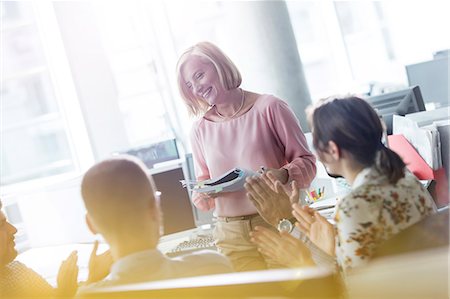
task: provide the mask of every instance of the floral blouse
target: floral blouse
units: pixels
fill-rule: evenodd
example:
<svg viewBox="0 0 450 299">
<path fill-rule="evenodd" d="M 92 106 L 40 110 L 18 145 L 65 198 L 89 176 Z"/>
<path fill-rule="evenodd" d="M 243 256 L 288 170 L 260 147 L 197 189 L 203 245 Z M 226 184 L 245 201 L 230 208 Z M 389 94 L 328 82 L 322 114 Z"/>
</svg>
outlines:
<svg viewBox="0 0 450 299">
<path fill-rule="evenodd" d="M 337 204 L 335 220 L 337 233 L 336 238 L 336 257 L 340 268 L 344 271 L 367 263 L 380 243 L 410 226 L 436 211 L 434 203 L 429 193 L 415 177 L 409 172 L 395 184 L 389 183 L 387 177 L 370 168 L 366 168 L 358 174 L 352 186 L 352 191 Z"/>
</svg>

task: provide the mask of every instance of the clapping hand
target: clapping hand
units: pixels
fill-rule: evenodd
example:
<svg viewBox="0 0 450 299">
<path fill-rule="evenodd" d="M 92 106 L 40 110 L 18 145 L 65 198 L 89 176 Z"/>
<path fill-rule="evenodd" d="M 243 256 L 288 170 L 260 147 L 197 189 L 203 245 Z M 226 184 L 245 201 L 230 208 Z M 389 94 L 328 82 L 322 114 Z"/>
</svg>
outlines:
<svg viewBox="0 0 450 299">
<path fill-rule="evenodd" d="M 284 168 L 277 169 L 273 168 L 263 168 L 265 173 L 275 178 L 275 180 L 280 181 L 282 184 L 286 184 L 288 181 L 289 177 L 288 170 Z"/>
<path fill-rule="evenodd" d="M 78 275 L 79 269 L 77 265 L 78 258 L 77 251 L 73 251 L 68 257 L 67 259 L 62 262 L 58 272 L 57 279 L 57 296 L 62 297 L 73 297 L 77 291 L 78 287 Z"/>
<path fill-rule="evenodd" d="M 269 257 L 279 264 L 289 267 L 301 267 L 314 265 L 310 252 L 300 240 L 293 237 L 287 232 L 283 232 L 279 233 L 263 227 L 257 226 L 254 231 L 250 233 L 251 241 L 255 243 L 262 254 Z"/>
<path fill-rule="evenodd" d="M 111 254 L 109 250 L 99 255 L 97 253 L 99 242 L 95 241 L 93 249 L 90 256 L 89 265 L 89 273 L 87 283 L 93 283 L 101 280 L 109 274 L 110 270 L 113 260 Z"/>
<path fill-rule="evenodd" d="M 331 256 L 335 256 L 335 231 L 334 226 L 330 223 L 321 215 L 313 209 L 307 206 L 303 206 L 303 207 L 298 204 L 293 204 L 292 206 L 294 210 L 292 213 L 297 220 L 296 225 L 300 231 L 304 233 L 315 245 Z"/>
<path fill-rule="evenodd" d="M 244 186 L 247 191 L 247 196 L 255 206 L 259 214 L 263 217 L 265 221 L 274 226 L 277 226 L 279 219 L 288 218 L 292 215 L 292 203 L 297 202 L 299 197 L 299 192 L 297 184 L 294 180 L 291 184 L 292 191 L 291 196 L 287 194 L 282 185 L 272 173 L 264 173 L 259 177 L 255 177 L 247 178 Z"/>
</svg>

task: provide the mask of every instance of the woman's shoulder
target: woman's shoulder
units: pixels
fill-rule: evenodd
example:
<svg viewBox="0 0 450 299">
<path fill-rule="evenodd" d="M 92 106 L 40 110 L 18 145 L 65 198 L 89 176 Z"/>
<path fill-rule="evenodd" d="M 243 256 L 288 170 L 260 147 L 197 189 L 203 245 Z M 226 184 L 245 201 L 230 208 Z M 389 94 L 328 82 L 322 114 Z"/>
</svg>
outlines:
<svg viewBox="0 0 450 299">
<path fill-rule="evenodd" d="M 193 136 L 197 136 L 202 129 L 205 125 L 206 121 L 207 122 L 205 118 L 204 117 L 200 117 L 200 118 L 194 120 L 191 126 L 190 133 L 192 139 Z"/>
<path fill-rule="evenodd" d="M 253 107 L 261 111 L 265 111 L 278 110 L 281 108 L 288 107 L 287 103 L 281 99 L 273 95 L 269 94 L 261 94 L 257 96 Z"/>
<path fill-rule="evenodd" d="M 382 203 L 386 192 L 390 186 L 388 183 L 387 179 L 371 171 L 366 177 L 364 183 L 350 191 L 346 196 L 342 198 L 341 202 L 343 206 L 350 206 L 367 203 L 368 204 L 375 204 Z"/>
<path fill-rule="evenodd" d="M 268 106 L 275 105 L 281 103 L 285 103 L 284 101 L 277 97 L 271 94 L 258 94 L 257 96 L 257 100 L 256 102 L 262 105 Z"/>
<path fill-rule="evenodd" d="M 415 198 L 410 195 L 416 195 L 420 196 L 427 193 L 419 181 L 411 174 L 405 171 L 405 176 L 395 183 L 390 183 L 388 178 L 374 170 L 372 170 L 368 175 L 365 182 L 350 192 L 342 201 L 348 204 L 367 203 L 375 204 L 390 201 L 394 201 L 396 202 L 406 200 L 412 200 Z"/>
<path fill-rule="evenodd" d="M 382 202 L 383 198 L 382 191 L 379 185 L 369 184 L 365 184 L 358 187 L 353 190 L 348 194 L 342 198 L 341 203 L 341 207 L 348 207 L 363 204 L 365 203 L 370 204 L 374 204 Z"/>
</svg>

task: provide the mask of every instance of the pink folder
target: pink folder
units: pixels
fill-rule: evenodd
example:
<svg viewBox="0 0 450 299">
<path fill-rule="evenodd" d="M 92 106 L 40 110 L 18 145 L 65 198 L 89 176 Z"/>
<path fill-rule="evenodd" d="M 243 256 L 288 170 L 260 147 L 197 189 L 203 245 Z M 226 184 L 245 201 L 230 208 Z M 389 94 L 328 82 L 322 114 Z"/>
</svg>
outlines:
<svg viewBox="0 0 450 299">
<path fill-rule="evenodd" d="M 419 154 L 416 150 L 403 135 L 389 135 L 388 140 L 389 148 L 395 152 L 401 157 L 408 168 L 419 180 L 435 180 L 436 184 L 435 190 L 431 192 L 434 199 L 438 207 L 446 206 L 449 202 L 449 186 L 445 171 L 443 167 L 436 170 L 432 169 Z"/>
<path fill-rule="evenodd" d="M 403 135 L 389 135 L 388 140 L 389 148 L 395 152 L 401 157 L 408 168 L 418 179 L 423 180 L 428 180 L 435 179 L 435 176 L 433 170 L 419 154 L 416 150 Z"/>
</svg>

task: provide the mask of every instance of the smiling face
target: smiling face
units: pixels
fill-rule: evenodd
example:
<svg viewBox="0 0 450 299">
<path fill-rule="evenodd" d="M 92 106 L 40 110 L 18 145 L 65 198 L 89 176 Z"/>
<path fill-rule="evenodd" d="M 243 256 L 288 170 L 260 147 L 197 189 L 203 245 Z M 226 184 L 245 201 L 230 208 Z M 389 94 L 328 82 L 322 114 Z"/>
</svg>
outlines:
<svg viewBox="0 0 450 299">
<path fill-rule="evenodd" d="M 214 105 L 223 103 L 223 96 L 226 91 L 221 81 L 215 66 L 206 58 L 196 55 L 191 55 L 182 66 L 181 71 L 182 77 L 187 88 L 194 97 L 202 99 L 210 105 Z"/>
<path fill-rule="evenodd" d="M 17 231 L 17 229 L 7 221 L 5 215 L 0 210 L 0 266 L 4 266 L 14 260 L 17 255 L 17 251 L 15 249 L 14 235 Z M 1 207 L 1 201 L 0 203 L 0 209 Z"/>
</svg>

